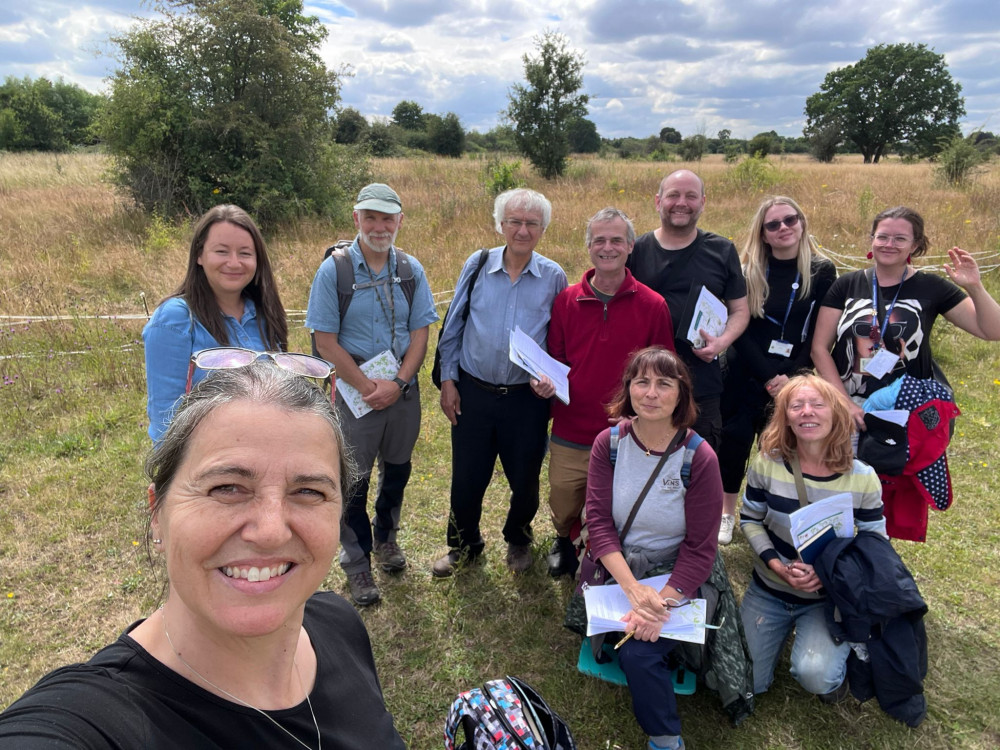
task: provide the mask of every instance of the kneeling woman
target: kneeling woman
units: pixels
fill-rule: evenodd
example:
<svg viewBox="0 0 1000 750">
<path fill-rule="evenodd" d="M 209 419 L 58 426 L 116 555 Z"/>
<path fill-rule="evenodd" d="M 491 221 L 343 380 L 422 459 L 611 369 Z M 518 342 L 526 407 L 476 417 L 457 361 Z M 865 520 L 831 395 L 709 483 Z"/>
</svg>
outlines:
<svg viewBox="0 0 1000 750">
<path fill-rule="evenodd" d="M 211 374 L 187 396 L 148 460 L 150 526 L 153 548 L 164 557 L 169 583 L 167 597 L 160 609 L 137 623 L 87 663 L 69 666 L 49 674 L 0 716 L 0 746 L 15 748 L 324 748 L 404 748 L 385 706 L 364 624 L 349 604 L 333 592 L 315 592 L 329 571 L 338 546 L 341 508 L 351 480 L 339 423 L 328 397 L 310 382 L 267 361 Z"/>
<path fill-rule="evenodd" d="M 786 639 L 795 631 L 791 654 L 791 674 L 808 691 L 830 701 L 846 696 L 845 678 L 849 644 L 833 642 L 826 625 L 825 604 L 820 582 L 812 567 L 799 559 L 790 536 L 788 516 L 799 507 L 841 493 L 851 495 L 856 529 L 885 533 L 879 478 L 871 467 L 853 458 L 851 438 L 854 426 L 849 403 L 835 388 L 814 374 L 791 378 L 776 396 L 774 415 L 760 438 L 760 451 L 749 467 L 740 527 L 756 554 L 752 581 L 742 600 L 741 615 L 754 666 L 754 693 L 764 693 L 772 683 L 775 666 Z M 796 473 L 801 472 L 804 498 L 796 487 Z"/>
<path fill-rule="evenodd" d="M 605 430 L 595 439 L 589 466 L 586 507 L 592 557 L 599 559 L 627 595 L 633 608 L 624 619 L 624 629 L 634 635 L 620 649 L 620 663 L 628 681 L 636 719 L 650 738 L 650 748 L 683 748 L 671 673 L 666 660 L 675 642 L 659 638 L 659 631 L 668 616 L 664 601 L 693 595 L 710 575 L 715 557 L 723 492 L 716 455 L 707 442 L 699 442 L 691 462 L 690 480 L 687 488 L 681 473 L 686 449 L 697 436 L 690 428 L 696 416 L 689 371 L 674 353 L 660 347 L 650 347 L 633 354 L 626 365 L 621 389 L 609 410 L 612 417 L 622 418 L 616 462 L 612 465 L 610 449 L 611 430 Z M 640 579 L 671 569 L 670 581 L 661 591 L 645 585 Z M 645 495 L 641 492 L 648 481 L 651 485 Z"/>
</svg>

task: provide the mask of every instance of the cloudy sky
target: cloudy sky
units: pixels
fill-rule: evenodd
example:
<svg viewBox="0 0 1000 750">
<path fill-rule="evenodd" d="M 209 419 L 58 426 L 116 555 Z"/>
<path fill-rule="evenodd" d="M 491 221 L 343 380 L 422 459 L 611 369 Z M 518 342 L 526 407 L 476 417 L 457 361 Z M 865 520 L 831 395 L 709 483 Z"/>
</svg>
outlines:
<svg viewBox="0 0 1000 750">
<path fill-rule="evenodd" d="M 563 33 L 586 58 L 584 89 L 591 97 L 590 116 L 603 136 L 648 136 L 669 125 L 687 135 L 700 132 L 711 136 L 724 127 L 740 138 L 772 129 L 784 135 L 801 135 L 805 97 L 817 91 L 827 72 L 863 58 L 867 48 L 878 43 L 921 42 L 944 54 L 952 75 L 961 83 L 968 113 L 963 128 L 1000 131 L 1000 2 L 994 0 L 593 0 L 306 0 L 306 11 L 321 18 L 330 32 L 322 53 L 330 69 L 349 64 L 354 76 L 343 81 L 343 102 L 369 117 L 388 116 L 400 99 L 416 100 L 428 113 L 456 112 L 467 129 L 487 130 L 497 124 L 510 85 L 522 78 L 522 55 L 533 50 L 533 38 L 547 29 Z M 0 5 L 0 76 L 59 76 L 98 92 L 116 63 L 106 38 L 151 10 L 137 0 L 7 0 Z"/>
</svg>

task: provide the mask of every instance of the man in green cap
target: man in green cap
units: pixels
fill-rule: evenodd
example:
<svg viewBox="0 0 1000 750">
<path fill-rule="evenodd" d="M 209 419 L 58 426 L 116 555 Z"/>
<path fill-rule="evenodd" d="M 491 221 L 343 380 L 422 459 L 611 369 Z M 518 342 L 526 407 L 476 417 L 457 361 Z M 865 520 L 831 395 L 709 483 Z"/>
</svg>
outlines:
<svg viewBox="0 0 1000 750">
<path fill-rule="evenodd" d="M 348 578 L 351 596 L 360 605 L 373 604 L 382 596 L 372 574 L 371 556 L 384 572 L 400 572 L 407 566 L 405 557 L 396 540 L 404 491 L 410 475 L 412 450 L 418 436 L 421 416 L 417 374 L 426 353 L 429 325 L 439 319 L 421 263 L 393 246 L 403 219 L 401 201 L 394 189 L 376 182 L 361 189 L 352 215 L 358 235 L 348 249 L 334 253 L 320 265 L 311 288 L 306 326 L 315 330 L 315 341 L 319 354 L 335 366 L 337 378 L 357 390 L 362 414 L 357 417 L 338 390 L 336 404 L 346 440 L 358 465 L 360 479 L 346 501 L 342 520 L 340 562 Z M 338 292 L 338 267 L 352 271 L 355 279 L 346 310 L 341 318 L 342 299 Z M 371 472 L 378 457 L 379 477 L 374 520 L 369 520 L 367 501 Z M 378 374 L 363 364 L 377 358 L 382 367 Z"/>
</svg>

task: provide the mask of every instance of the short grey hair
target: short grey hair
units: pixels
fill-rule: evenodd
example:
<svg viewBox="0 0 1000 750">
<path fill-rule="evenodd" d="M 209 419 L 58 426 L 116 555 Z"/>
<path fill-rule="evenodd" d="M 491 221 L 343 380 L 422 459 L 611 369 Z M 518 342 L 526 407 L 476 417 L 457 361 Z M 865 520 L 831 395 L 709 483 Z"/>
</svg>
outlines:
<svg viewBox="0 0 1000 750">
<path fill-rule="evenodd" d="M 268 360 L 263 359 L 243 367 L 213 371 L 184 397 L 161 440 L 155 444 L 145 463 L 145 471 L 152 484 L 155 498 L 150 517 L 159 510 L 180 466 L 183 462 L 193 434 L 203 421 L 219 408 L 227 404 L 243 401 L 276 407 L 293 413 L 312 414 L 326 421 L 338 447 L 341 492 L 344 504 L 356 479 L 356 469 L 347 449 L 337 414 L 327 395 L 306 378 L 282 369 Z"/>
<path fill-rule="evenodd" d="M 502 223 L 505 217 L 508 207 L 541 214 L 543 232 L 550 223 L 552 210 L 551 203 L 542 193 L 526 188 L 515 188 L 502 193 L 495 199 L 493 215 L 495 220 L 495 228 L 498 233 L 502 233 Z"/>
<path fill-rule="evenodd" d="M 585 232 L 585 244 L 589 248 L 593 239 L 592 234 L 592 224 L 609 222 L 619 218 L 624 221 L 626 225 L 626 236 L 627 242 L 630 246 L 634 245 L 636 236 L 634 224 L 625 212 L 614 207 L 609 206 L 600 210 L 593 216 L 588 221 Z"/>
</svg>

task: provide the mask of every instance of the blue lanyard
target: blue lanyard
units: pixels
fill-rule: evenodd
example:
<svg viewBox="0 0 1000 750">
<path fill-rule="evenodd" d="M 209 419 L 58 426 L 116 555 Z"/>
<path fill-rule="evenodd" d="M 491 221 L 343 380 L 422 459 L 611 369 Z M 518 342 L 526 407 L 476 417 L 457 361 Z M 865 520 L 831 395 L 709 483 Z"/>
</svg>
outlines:
<svg viewBox="0 0 1000 750">
<path fill-rule="evenodd" d="M 791 311 L 801 278 L 801 273 L 797 270 L 795 279 L 791 287 L 791 291 L 785 312 L 783 321 L 779 322 L 777 319 L 765 314 L 765 318 L 776 325 L 780 326 L 781 332 L 779 341 L 785 341 L 785 328 Z M 769 278 L 769 273 L 770 267 L 765 268 L 765 279 Z"/>
<path fill-rule="evenodd" d="M 873 345 L 872 349 L 875 351 L 881 347 L 883 326 L 889 324 L 893 310 L 897 301 L 902 285 L 906 278 L 908 269 L 904 268 L 903 274 L 892 301 L 887 310 L 883 321 L 883 325 L 880 325 L 878 319 L 878 298 L 877 275 L 874 266 L 872 272 L 872 334 L 877 333 L 877 340 L 875 335 L 870 335 Z"/>
</svg>

